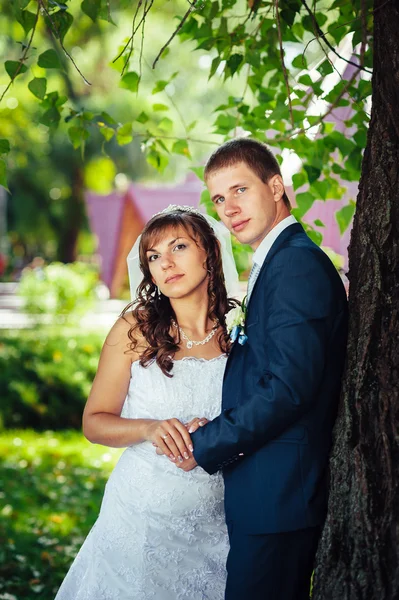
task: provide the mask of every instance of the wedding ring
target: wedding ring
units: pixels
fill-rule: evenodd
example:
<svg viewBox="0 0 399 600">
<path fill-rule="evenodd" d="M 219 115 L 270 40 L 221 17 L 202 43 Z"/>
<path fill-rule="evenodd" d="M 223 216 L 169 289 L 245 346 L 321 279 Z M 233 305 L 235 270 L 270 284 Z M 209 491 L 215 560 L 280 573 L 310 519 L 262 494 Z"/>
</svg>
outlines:
<svg viewBox="0 0 399 600">
<path fill-rule="evenodd" d="M 166 434 L 162 436 L 161 435 L 162 439 L 165 439 L 170 436 L 170 434 Z"/>
</svg>

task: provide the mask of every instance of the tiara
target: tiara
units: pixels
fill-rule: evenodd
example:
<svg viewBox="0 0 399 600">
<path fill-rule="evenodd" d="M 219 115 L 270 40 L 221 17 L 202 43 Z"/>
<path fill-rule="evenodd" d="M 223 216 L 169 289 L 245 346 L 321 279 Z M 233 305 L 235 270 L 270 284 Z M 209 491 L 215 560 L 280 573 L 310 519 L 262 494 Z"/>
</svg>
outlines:
<svg viewBox="0 0 399 600">
<path fill-rule="evenodd" d="M 180 205 L 171 204 L 166 208 L 154 214 L 153 217 L 171 212 L 175 211 L 188 212 L 203 216 L 204 216 L 204 213 L 195 208 L 190 206 Z"/>
</svg>

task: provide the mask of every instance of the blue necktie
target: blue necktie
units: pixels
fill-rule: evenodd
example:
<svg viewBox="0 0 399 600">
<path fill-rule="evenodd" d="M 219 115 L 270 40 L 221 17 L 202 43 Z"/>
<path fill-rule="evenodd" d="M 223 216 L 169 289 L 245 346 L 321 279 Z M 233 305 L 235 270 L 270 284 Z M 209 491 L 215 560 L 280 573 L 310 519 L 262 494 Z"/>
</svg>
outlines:
<svg viewBox="0 0 399 600">
<path fill-rule="evenodd" d="M 255 284 L 261 268 L 256 262 L 254 262 L 249 276 L 248 283 L 247 295 L 246 304 L 248 305 L 249 300 L 254 286 Z"/>
</svg>

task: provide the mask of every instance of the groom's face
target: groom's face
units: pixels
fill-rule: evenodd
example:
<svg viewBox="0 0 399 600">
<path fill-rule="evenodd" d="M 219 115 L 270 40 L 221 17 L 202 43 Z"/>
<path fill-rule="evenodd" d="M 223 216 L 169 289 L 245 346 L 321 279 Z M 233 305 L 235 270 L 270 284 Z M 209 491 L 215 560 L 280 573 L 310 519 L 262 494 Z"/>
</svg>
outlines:
<svg viewBox="0 0 399 600">
<path fill-rule="evenodd" d="M 280 174 L 272 176 L 267 183 L 263 182 L 251 168 L 245 162 L 240 162 L 234 165 L 223 168 L 209 174 L 206 181 L 212 201 L 221 220 L 235 236 L 240 243 L 248 244 L 255 250 L 270 230 L 283 218 L 289 214 L 282 199 L 284 187 Z"/>
</svg>

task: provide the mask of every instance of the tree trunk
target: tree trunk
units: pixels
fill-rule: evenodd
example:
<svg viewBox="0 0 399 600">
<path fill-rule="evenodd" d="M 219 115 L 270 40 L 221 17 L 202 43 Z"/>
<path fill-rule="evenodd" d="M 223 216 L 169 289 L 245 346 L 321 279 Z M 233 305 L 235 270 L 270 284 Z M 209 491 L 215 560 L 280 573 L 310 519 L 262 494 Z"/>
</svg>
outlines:
<svg viewBox="0 0 399 600">
<path fill-rule="evenodd" d="M 399 597 L 399 291 L 399 0 L 374 0 L 374 61 L 372 114 L 363 164 L 356 212 L 349 251 L 350 317 L 347 364 L 331 459 L 331 486 L 328 515 L 317 555 L 313 596 L 314 600 L 393 600 Z"/>
<path fill-rule="evenodd" d="M 86 215 L 84 198 L 83 179 L 82 171 L 80 167 L 75 167 L 73 174 L 73 181 L 71 197 L 67 200 L 67 207 L 63 219 L 62 228 L 59 234 L 58 259 L 66 263 L 74 262 L 76 258 L 77 243 L 79 234 L 86 223 Z"/>
</svg>

